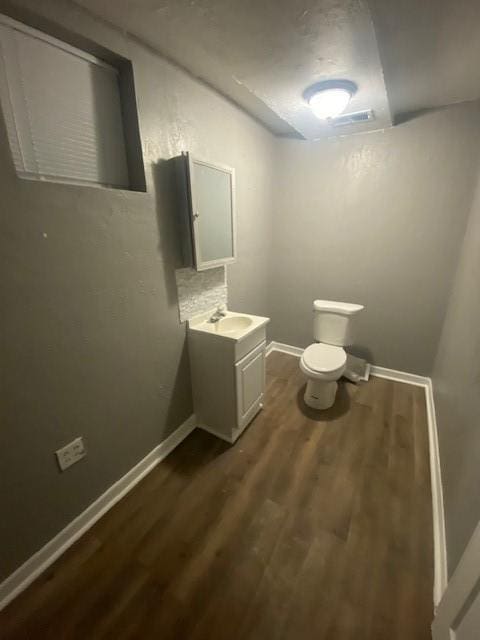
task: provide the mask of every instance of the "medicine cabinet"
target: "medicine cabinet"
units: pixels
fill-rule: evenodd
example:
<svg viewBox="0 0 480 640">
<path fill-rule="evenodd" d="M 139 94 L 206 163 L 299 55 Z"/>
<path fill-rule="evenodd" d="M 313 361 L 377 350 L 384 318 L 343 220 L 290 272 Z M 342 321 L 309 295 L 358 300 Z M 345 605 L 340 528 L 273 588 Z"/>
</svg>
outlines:
<svg viewBox="0 0 480 640">
<path fill-rule="evenodd" d="M 184 220 L 183 241 L 186 261 L 198 271 L 200 271 L 234 262 L 236 258 L 235 199 L 235 177 L 233 168 L 201 160 L 185 152 L 180 159 L 181 170 L 183 174 L 184 206 L 183 216 Z"/>
</svg>

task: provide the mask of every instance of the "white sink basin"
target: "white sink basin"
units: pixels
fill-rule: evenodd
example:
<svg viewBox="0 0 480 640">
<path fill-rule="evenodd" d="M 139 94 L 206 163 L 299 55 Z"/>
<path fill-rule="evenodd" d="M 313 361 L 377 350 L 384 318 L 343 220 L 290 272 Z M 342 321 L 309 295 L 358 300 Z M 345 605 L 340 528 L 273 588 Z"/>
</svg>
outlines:
<svg viewBox="0 0 480 640">
<path fill-rule="evenodd" d="M 238 316 L 225 317 L 216 323 L 213 323 L 217 325 L 216 330 L 217 332 L 225 334 L 229 334 L 243 331 L 252 325 L 252 318 L 245 316 Z"/>
<path fill-rule="evenodd" d="M 225 316 L 214 322 L 209 321 L 216 311 L 212 310 L 195 317 L 188 321 L 189 330 L 191 331 L 207 333 L 219 337 L 237 341 L 241 340 L 260 328 L 265 326 L 269 322 L 269 318 L 226 311 Z"/>
</svg>

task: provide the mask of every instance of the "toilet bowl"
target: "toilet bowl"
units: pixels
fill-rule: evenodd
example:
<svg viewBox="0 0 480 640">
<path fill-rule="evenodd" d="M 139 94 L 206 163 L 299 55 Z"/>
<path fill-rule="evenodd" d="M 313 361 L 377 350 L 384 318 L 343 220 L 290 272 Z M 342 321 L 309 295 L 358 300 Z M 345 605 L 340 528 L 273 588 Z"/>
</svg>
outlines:
<svg viewBox="0 0 480 640">
<path fill-rule="evenodd" d="M 306 348 L 301 357 L 300 362 L 300 368 L 307 378 L 307 384 L 304 399 L 306 404 L 311 407 L 317 409 L 326 409 L 332 406 L 334 403 L 338 386 L 337 381 L 342 375 L 345 369 L 347 357 L 345 351 L 342 347 L 320 343 L 314 343 Z"/>
<path fill-rule="evenodd" d="M 347 359 L 347 355 L 343 347 L 352 344 L 352 333 L 353 317 L 364 308 L 363 305 L 322 300 L 315 300 L 313 304 L 314 316 L 314 338 L 317 342 L 307 347 L 300 358 L 300 368 L 307 379 L 307 383 L 304 398 L 306 404 L 315 409 L 327 409 L 334 404 L 338 386 L 337 381 L 345 371 Z"/>
</svg>

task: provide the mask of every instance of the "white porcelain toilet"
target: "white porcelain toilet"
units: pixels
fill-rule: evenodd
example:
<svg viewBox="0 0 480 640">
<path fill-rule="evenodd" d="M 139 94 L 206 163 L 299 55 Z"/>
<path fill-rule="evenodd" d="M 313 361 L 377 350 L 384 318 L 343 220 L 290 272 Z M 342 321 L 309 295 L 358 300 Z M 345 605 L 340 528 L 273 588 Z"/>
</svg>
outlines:
<svg viewBox="0 0 480 640">
<path fill-rule="evenodd" d="M 300 360 L 300 368 L 308 379 L 304 399 L 307 405 L 316 409 L 326 409 L 333 406 L 338 386 L 337 381 L 346 369 L 347 355 L 343 347 L 353 343 L 353 318 L 365 307 L 361 305 L 323 300 L 315 300 L 313 304 L 314 316 L 314 338 L 316 342 L 305 349 Z"/>
</svg>

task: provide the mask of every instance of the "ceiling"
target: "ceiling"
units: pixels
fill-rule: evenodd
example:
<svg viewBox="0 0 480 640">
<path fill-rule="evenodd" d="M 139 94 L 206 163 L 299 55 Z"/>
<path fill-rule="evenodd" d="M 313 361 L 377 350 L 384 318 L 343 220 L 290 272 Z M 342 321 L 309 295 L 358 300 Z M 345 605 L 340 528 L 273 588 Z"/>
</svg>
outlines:
<svg viewBox="0 0 480 640">
<path fill-rule="evenodd" d="M 369 4 L 373 15 L 391 110 L 395 116 L 460 102 L 480 99 L 480 1 L 473 0 L 370 0 Z"/>
<path fill-rule="evenodd" d="M 480 97 L 480 40 L 477 35 L 480 24 L 480 3 L 473 0 L 401 0 L 274 0 L 89 0 L 75 0 L 93 13 L 137 37 L 232 100 L 278 135 L 289 135 L 310 139 L 388 127 L 402 114 Z M 314 117 L 301 95 L 306 87 L 316 82 L 333 78 L 351 79 L 359 86 L 348 108 L 349 113 L 373 108 L 376 120 L 335 129 Z"/>
</svg>

